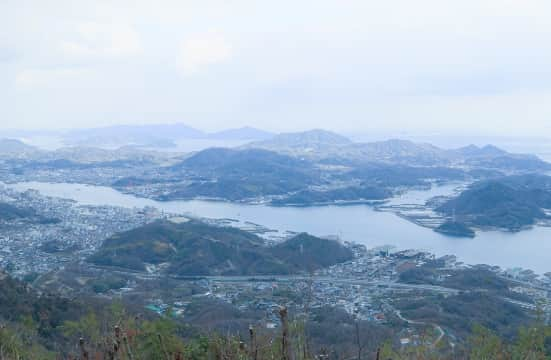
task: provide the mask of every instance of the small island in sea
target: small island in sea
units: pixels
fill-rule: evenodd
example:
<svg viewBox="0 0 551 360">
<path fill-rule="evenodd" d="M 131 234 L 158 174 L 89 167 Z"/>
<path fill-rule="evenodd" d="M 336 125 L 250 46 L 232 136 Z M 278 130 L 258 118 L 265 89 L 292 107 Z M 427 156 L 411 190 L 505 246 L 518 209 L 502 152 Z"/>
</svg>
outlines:
<svg viewBox="0 0 551 360">
<path fill-rule="evenodd" d="M 433 230 L 435 231 L 449 236 L 458 237 L 463 237 L 474 238 L 476 234 L 475 231 L 470 228 L 465 224 L 460 222 L 452 221 L 447 221 Z"/>
</svg>

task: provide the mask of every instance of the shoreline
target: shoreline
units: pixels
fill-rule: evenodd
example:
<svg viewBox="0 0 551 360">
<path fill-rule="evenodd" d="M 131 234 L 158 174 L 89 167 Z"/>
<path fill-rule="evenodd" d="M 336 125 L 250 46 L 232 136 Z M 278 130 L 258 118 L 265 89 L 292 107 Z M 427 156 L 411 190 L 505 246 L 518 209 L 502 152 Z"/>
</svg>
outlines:
<svg viewBox="0 0 551 360">
<path fill-rule="evenodd" d="M 32 184 L 17 183 L 21 186 L 8 186 L 22 192 L 29 188 L 34 188 L 45 196 L 70 199 L 80 204 L 103 205 L 132 208 L 155 207 L 163 213 L 177 213 L 209 220 L 230 218 L 242 222 L 248 221 L 258 224 L 266 224 L 267 229 L 281 229 L 274 233 L 267 233 L 268 237 L 273 236 L 273 241 L 282 241 L 289 233 L 285 229 L 304 231 L 320 237 L 337 234 L 342 240 L 364 245 L 371 249 L 388 243 L 400 249 L 426 249 L 438 255 L 452 254 L 469 264 L 498 264 L 505 269 L 519 266 L 529 269 L 535 269 L 539 273 L 550 271 L 541 257 L 542 251 L 549 247 L 543 239 L 549 238 L 548 231 L 542 230 L 537 226 L 532 229 L 537 237 L 532 236 L 528 230 L 527 235 L 520 235 L 518 241 L 510 236 L 519 234 L 501 231 L 478 234 L 476 241 L 454 239 L 448 235 L 433 233 L 432 228 L 417 217 L 411 217 L 398 211 L 397 207 L 390 209 L 381 209 L 377 206 L 352 206 L 284 207 L 275 207 L 259 204 L 255 206 L 229 202 L 199 202 L 195 204 L 184 201 L 176 201 L 172 203 L 160 202 L 156 204 L 152 200 L 122 193 L 110 187 L 96 187 L 90 184 L 68 183 L 72 186 L 64 187 L 59 183 L 47 183 L 42 186 L 40 182 L 28 182 Z M 413 200 L 405 196 L 401 197 L 406 208 L 420 208 L 419 204 L 412 203 L 426 198 L 424 193 L 415 193 Z M 490 251 L 472 252 L 473 248 L 488 248 L 488 246 L 496 246 L 503 250 L 496 254 Z M 394 215 L 410 224 L 430 231 L 418 231 L 392 219 Z M 516 244 L 521 247 L 527 246 L 525 251 L 513 252 L 509 249 Z M 371 212 L 389 213 L 392 217 L 371 216 Z M 515 254 L 526 261 L 516 261 Z M 108 200 L 118 192 L 119 197 Z M 276 221 L 266 221 L 273 216 Z M 234 222 L 225 225 L 241 225 Z M 389 231 L 384 230 L 387 222 Z M 354 226 L 349 229 L 342 226 Z M 51 190 L 46 184 L 52 185 Z"/>
</svg>

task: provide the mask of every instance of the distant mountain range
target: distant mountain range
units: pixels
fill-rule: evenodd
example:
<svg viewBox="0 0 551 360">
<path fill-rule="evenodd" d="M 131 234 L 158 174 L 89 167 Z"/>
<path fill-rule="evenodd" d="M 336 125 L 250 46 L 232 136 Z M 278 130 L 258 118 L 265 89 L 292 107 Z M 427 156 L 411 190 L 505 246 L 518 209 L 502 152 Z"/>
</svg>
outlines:
<svg viewBox="0 0 551 360">
<path fill-rule="evenodd" d="M 138 147 L 159 148 L 173 148 L 179 139 L 195 139 L 225 141 L 250 141 L 240 149 L 263 149 L 294 157 L 303 158 L 315 162 L 355 166 L 359 163 L 377 163 L 398 164 L 410 166 L 438 166 L 472 168 L 506 171 L 530 171 L 551 170 L 551 165 L 532 155 L 510 153 L 494 146 L 488 145 L 482 147 L 471 145 L 455 149 L 443 149 L 427 143 L 416 143 L 408 140 L 392 139 L 384 141 L 361 143 L 355 142 L 341 135 L 328 131 L 317 129 L 303 132 L 274 134 L 251 127 L 231 129 L 209 134 L 182 124 L 158 125 L 125 125 L 91 129 L 74 130 L 63 134 L 66 143 L 89 148 L 91 144 L 96 147 L 112 146 L 118 148 L 124 145 L 133 145 L 132 150 L 137 153 Z M 35 155 L 41 150 L 16 140 L 5 139 L 0 141 L 0 157 L 8 157 L 23 158 Z M 64 149 L 66 154 L 53 154 L 50 158 L 65 158 L 79 149 Z"/>
<path fill-rule="evenodd" d="M 522 170 L 535 171 L 544 169 L 551 170 L 551 165 L 532 155 L 510 153 L 491 145 L 480 147 L 472 145 L 456 149 L 444 149 L 425 143 L 417 143 L 407 140 L 392 139 L 384 141 L 365 143 L 354 143 L 350 139 L 334 133 L 322 130 L 312 130 L 307 132 L 283 134 L 277 135 L 267 140 L 249 143 L 243 148 L 259 148 L 277 152 L 297 157 L 303 157 L 316 161 L 348 163 L 369 162 L 376 162 L 420 166 L 452 166 L 473 167 L 514 171 Z"/>
<path fill-rule="evenodd" d="M 0 139 L 0 159 L 13 161 L 19 160 L 30 163 L 34 166 L 42 164 L 53 167 L 60 165 L 68 166 L 71 162 L 74 166 L 121 161 L 147 163 L 163 163 L 170 160 L 170 158 L 177 155 L 181 157 L 181 154 L 176 154 L 165 152 L 160 152 L 142 149 L 130 146 L 121 147 L 116 149 L 107 149 L 96 147 L 91 147 L 89 143 L 85 146 L 75 146 L 63 147 L 56 150 L 44 150 L 15 139 Z"/>
<path fill-rule="evenodd" d="M 433 183 L 458 180 L 473 181 L 530 173 L 545 173 L 551 170 L 550 164 L 532 155 L 514 154 L 490 145 L 480 147 L 472 145 L 456 149 L 444 149 L 428 144 L 396 139 L 367 143 L 356 143 L 338 134 L 322 130 L 312 130 L 307 132 L 282 134 L 235 148 L 209 148 L 197 152 L 184 154 L 147 150 L 132 145 L 113 150 L 76 146 L 50 151 L 40 150 L 15 140 L 0 141 L 0 159 L 5 161 L 0 170 L 14 179 L 33 180 L 33 176 L 55 182 L 71 178 L 73 181 L 112 186 L 122 191 L 159 200 L 193 199 L 202 198 L 221 200 L 303 206 L 336 203 L 371 202 L 383 200 L 407 188 L 428 187 Z M 265 132 L 250 128 L 242 128 L 212 135 L 221 137 L 268 136 Z M 197 132 L 183 125 L 159 126 L 159 134 L 176 134 L 196 136 Z M 146 134 L 149 127 L 113 127 L 114 133 L 122 134 L 126 132 L 139 136 Z M 105 129 L 95 132 L 101 135 Z"/>
<path fill-rule="evenodd" d="M 148 147 L 172 147 L 176 146 L 175 141 L 187 139 L 220 140 L 233 141 L 237 140 L 246 141 L 255 141 L 267 139 L 275 135 L 266 131 L 250 127 L 245 127 L 227 130 L 211 133 L 201 131 L 183 124 L 159 124 L 155 125 L 123 125 L 98 128 L 73 130 L 63 135 L 65 143 L 76 145 L 93 143 L 99 146 L 120 146 L 129 144 Z"/>
<path fill-rule="evenodd" d="M 155 199 L 164 200 L 203 198 L 237 201 L 269 202 L 274 205 L 290 205 L 305 206 L 319 204 L 363 202 L 377 201 L 390 197 L 400 188 L 428 186 L 434 181 L 475 180 L 500 177 L 505 175 L 547 171 L 551 169 L 551 165 L 532 155 L 512 154 L 492 146 L 479 147 L 473 146 L 450 150 L 442 149 L 429 144 L 420 144 L 404 140 L 392 140 L 369 143 L 355 143 L 340 135 L 320 130 L 314 130 L 303 133 L 290 133 L 278 135 L 270 139 L 237 148 L 212 148 L 193 153 L 174 165 L 157 169 L 149 175 L 141 178 L 133 176 L 118 179 L 112 186 L 126 192 L 147 193 Z M 155 193 L 147 188 L 147 182 L 157 184 Z"/>
<path fill-rule="evenodd" d="M 378 201 L 392 196 L 395 189 L 416 186 L 429 186 L 430 181 L 464 180 L 466 177 L 479 176 L 460 169 L 434 166 L 417 167 L 398 164 L 378 163 L 367 161 L 342 166 L 320 163 L 313 160 L 262 149 L 251 148 L 239 149 L 213 148 L 198 152 L 171 166 L 157 169 L 150 176 L 143 178 L 133 176 L 119 179 L 111 185 L 125 192 L 132 192 L 138 188 L 142 188 L 158 200 L 168 200 L 202 198 L 221 199 L 232 201 L 267 201 L 276 206 L 288 205 L 305 206 L 319 204 L 362 202 Z M 154 195 L 146 186 L 154 183 L 161 190 Z"/>
</svg>

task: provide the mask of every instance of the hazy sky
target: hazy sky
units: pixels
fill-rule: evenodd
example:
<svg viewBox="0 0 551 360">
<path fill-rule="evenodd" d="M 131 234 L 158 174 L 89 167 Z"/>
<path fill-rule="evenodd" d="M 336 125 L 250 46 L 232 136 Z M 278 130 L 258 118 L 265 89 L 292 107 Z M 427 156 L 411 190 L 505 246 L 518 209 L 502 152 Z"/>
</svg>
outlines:
<svg viewBox="0 0 551 360">
<path fill-rule="evenodd" d="M 443 133 L 479 133 L 501 135 L 551 135 L 551 1 L 547 0 L 331 0 L 165 1 L 83 0 L 55 1 L 0 0 L 0 7 L 0 62 L 1 128 L 60 128 L 101 126 L 124 123 L 162 123 L 181 122 L 206 130 L 250 125 L 275 131 L 290 131 L 319 127 L 345 132 L 393 131 Z"/>
</svg>

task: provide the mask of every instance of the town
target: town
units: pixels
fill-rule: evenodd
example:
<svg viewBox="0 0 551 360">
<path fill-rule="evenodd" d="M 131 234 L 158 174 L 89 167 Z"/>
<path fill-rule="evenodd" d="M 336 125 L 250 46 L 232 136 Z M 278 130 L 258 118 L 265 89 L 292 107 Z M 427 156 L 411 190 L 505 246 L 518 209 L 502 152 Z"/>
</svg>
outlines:
<svg viewBox="0 0 551 360">
<path fill-rule="evenodd" d="M 84 292 L 101 298 L 124 301 L 153 314 L 173 316 L 184 321 L 196 321 L 196 307 L 211 309 L 223 306 L 235 309 L 238 318 L 243 318 L 243 313 L 254 314 L 244 319 L 266 329 L 273 329 L 281 325 L 276 310 L 285 305 L 297 317 L 311 318 L 317 312 L 333 308 L 354 319 L 392 328 L 403 346 L 426 344 L 433 346 L 444 340 L 453 345 L 455 339 L 463 336 L 461 328 L 454 327 L 447 312 L 425 316 L 414 307 L 435 303 L 445 309 L 448 300 L 461 307 L 466 296 L 484 294 L 506 306 L 531 314 L 540 311 L 548 322 L 551 315 L 551 273 L 540 275 L 525 269 L 502 269 L 497 266 L 464 264 L 451 255 L 438 257 L 428 252 L 416 250 L 400 250 L 390 246 L 371 248 L 352 242 L 343 242 L 354 254 L 353 260 L 304 274 L 256 276 L 211 276 L 181 277 L 164 274 L 161 267 L 149 266 L 146 273 L 93 265 L 85 260 L 100 247 L 104 240 L 116 234 L 161 219 L 177 220 L 190 215 L 166 213 L 151 207 L 139 208 L 82 205 L 72 200 L 44 196 L 34 190 L 18 191 L 3 184 L 0 188 L 0 202 L 14 204 L 23 209 L 32 209 L 30 215 L 2 222 L 3 231 L 0 240 L 0 265 L 11 275 L 33 283 L 34 287 L 43 291 L 60 293 L 70 297 Z M 273 231 L 259 224 L 223 218 L 201 220 L 215 226 L 235 226 L 265 238 L 268 245 L 279 242 L 296 233 Z M 487 283 L 476 282 L 485 278 Z"/>
<path fill-rule="evenodd" d="M 41 274 L 61 267 L 66 263 L 85 258 L 95 251 L 104 239 L 116 233 L 134 228 L 164 216 L 154 208 L 136 209 L 108 206 L 93 206 L 79 205 L 73 201 L 65 199 L 42 196 L 38 191 L 30 190 L 22 192 L 14 190 L 4 185 L 0 185 L 0 202 L 17 204 L 18 208 L 29 209 L 38 215 L 40 219 L 22 217 L 7 221 L 0 220 L 2 231 L 0 235 L 0 266 L 16 277 L 22 277 L 26 275 Z"/>
<path fill-rule="evenodd" d="M 464 338 L 465 330 L 455 324 L 447 310 L 442 314 L 424 318 L 412 308 L 419 303 L 446 308 L 448 301 L 460 307 L 471 296 L 490 296 L 489 301 L 499 303 L 515 312 L 533 314 L 540 311 L 548 322 L 551 315 L 551 274 L 539 276 L 528 270 L 518 269 L 504 270 L 496 266 L 480 265 L 471 266 L 458 261 L 454 256 L 436 257 L 430 253 L 414 250 L 399 251 L 389 246 L 367 250 L 364 246 L 346 243 L 355 253 L 354 260 L 307 274 L 300 275 L 238 276 L 206 276 L 188 277 L 168 276 L 152 266 L 146 273 L 94 266 L 82 262 L 44 276 L 36 285 L 40 288 L 65 292 L 67 296 L 99 281 L 108 284 L 120 281 L 118 285 L 101 289 L 98 296 L 112 300 L 123 299 L 149 312 L 207 326 L 198 314 L 198 308 L 208 312 L 227 307 L 226 316 L 231 313 L 237 319 L 268 330 L 281 326 L 277 311 L 282 306 L 287 307 L 296 318 L 313 319 L 316 315 L 329 309 L 342 312 L 342 316 L 393 329 L 401 346 L 435 345 L 446 340 L 451 347 L 458 338 Z M 491 285 L 472 283 L 470 275 L 474 278 L 487 278 L 491 282 L 502 282 L 507 288 L 495 288 Z M 421 269 L 432 269 L 436 275 L 413 279 L 407 278 Z M 91 293 L 98 292 L 96 288 L 88 287 Z"/>
</svg>

